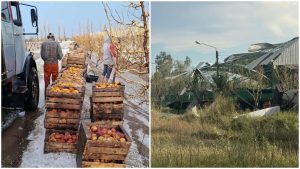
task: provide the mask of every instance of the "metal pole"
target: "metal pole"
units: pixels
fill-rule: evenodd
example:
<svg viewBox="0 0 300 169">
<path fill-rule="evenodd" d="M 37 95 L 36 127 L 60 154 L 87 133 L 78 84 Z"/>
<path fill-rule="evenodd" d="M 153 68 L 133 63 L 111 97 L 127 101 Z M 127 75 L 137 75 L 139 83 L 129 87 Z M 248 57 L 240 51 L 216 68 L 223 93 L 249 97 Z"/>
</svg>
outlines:
<svg viewBox="0 0 300 169">
<path fill-rule="evenodd" d="M 219 82 L 219 66 L 218 62 L 219 58 L 219 54 L 217 48 L 211 45 L 205 44 L 206 43 L 201 43 L 197 41 L 194 42 L 199 45 L 204 45 L 215 49 L 216 53 L 216 59 L 217 73 L 217 79 Z M 217 87 L 219 87 L 218 85 Z"/>
<path fill-rule="evenodd" d="M 217 71 L 217 78 L 219 78 L 219 67 L 218 60 L 219 59 L 218 55 L 219 57 L 218 52 L 216 49 L 216 57 Z"/>
</svg>

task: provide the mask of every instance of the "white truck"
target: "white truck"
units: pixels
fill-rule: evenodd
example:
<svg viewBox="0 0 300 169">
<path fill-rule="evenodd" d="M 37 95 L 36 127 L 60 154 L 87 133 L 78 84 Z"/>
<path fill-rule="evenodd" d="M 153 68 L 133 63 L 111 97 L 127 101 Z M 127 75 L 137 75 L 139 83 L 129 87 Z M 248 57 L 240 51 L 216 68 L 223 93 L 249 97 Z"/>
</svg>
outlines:
<svg viewBox="0 0 300 169">
<path fill-rule="evenodd" d="M 1 95 L 2 93 L 2 107 L 21 107 L 27 110 L 33 110 L 37 109 L 39 100 L 39 82 L 36 63 L 31 52 L 26 52 L 25 40 L 24 35 L 38 35 L 38 21 L 37 8 L 34 6 L 14 1 L 2 1 L 1 4 L 1 60 L 2 72 L 1 76 L 2 88 Z M 30 8 L 31 22 L 32 26 L 36 29 L 34 33 L 25 33 L 24 30 L 21 13 L 20 6 L 28 7 Z"/>
</svg>

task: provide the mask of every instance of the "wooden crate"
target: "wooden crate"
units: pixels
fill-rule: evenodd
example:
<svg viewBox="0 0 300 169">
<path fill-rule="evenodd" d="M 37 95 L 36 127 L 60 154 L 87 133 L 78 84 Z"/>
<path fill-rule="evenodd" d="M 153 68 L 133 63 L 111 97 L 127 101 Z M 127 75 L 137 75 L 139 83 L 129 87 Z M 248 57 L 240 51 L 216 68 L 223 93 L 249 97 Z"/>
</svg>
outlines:
<svg viewBox="0 0 300 169">
<path fill-rule="evenodd" d="M 52 86 L 49 85 L 46 90 L 46 99 L 53 97 L 53 98 L 57 98 L 56 100 L 50 99 L 50 102 L 60 102 L 66 104 L 75 104 L 79 102 L 75 100 L 77 100 L 81 99 L 82 100 L 84 96 L 85 88 L 86 87 L 72 87 L 75 88 L 80 92 L 78 93 L 68 93 L 52 92 L 50 89 Z M 66 99 L 71 99 L 67 101 L 65 101 L 63 100 Z M 60 87 L 69 88 L 69 87 L 60 86 Z M 50 107 L 53 108 L 57 108 L 55 107 Z M 61 98 L 63 99 L 58 99 Z M 60 101 L 55 101 L 58 100 Z"/>
<path fill-rule="evenodd" d="M 86 65 L 78 64 L 69 64 L 68 62 L 68 66 L 76 67 L 81 68 L 82 68 L 82 69 L 86 67 Z"/>
<path fill-rule="evenodd" d="M 82 161 L 82 163 L 81 167 L 84 168 L 126 168 L 126 165 L 125 164 L 115 163 L 110 163 L 98 162 Z"/>
<path fill-rule="evenodd" d="M 44 122 L 44 127 L 47 129 L 72 129 L 77 130 L 79 129 L 79 125 L 81 112 L 80 110 L 73 110 L 55 109 L 49 109 L 51 108 L 47 109 Z"/>
<path fill-rule="evenodd" d="M 109 92 L 113 94 L 111 95 L 107 95 L 109 96 L 113 96 L 115 95 L 120 96 L 124 96 L 125 85 L 122 85 L 117 87 L 103 88 L 96 88 L 94 85 L 92 89 L 94 95 L 95 92 L 95 94 L 97 93 L 101 95 L 102 92 Z M 95 96 L 97 96 L 96 94 Z"/>
<path fill-rule="evenodd" d="M 89 123 L 83 122 L 80 126 L 78 141 L 78 150 L 76 159 L 78 168 L 79 167 L 85 167 L 89 165 L 87 164 L 94 164 L 96 163 L 91 163 L 88 161 L 99 160 L 109 160 L 116 161 L 124 163 L 124 161 L 128 153 L 132 140 L 124 129 L 121 121 L 98 121 L 100 122 Z M 91 140 L 87 139 L 90 138 L 92 133 L 91 134 L 90 127 L 91 125 L 95 125 L 99 127 L 115 128 L 119 131 L 123 133 L 125 136 L 126 142 L 113 141 L 109 142 L 101 142 L 97 140 Z M 116 164 L 118 163 L 113 163 Z"/>
<path fill-rule="evenodd" d="M 94 85 L 92 89 L 91 105 L 92 105 L 90 113 L 91 119 L 92 121 L 105 120 L 114 120 L 112 119 L 118 120 L 122 120 L 124 115 L 124 106 L 123 102 L 124 98 L 124 91 L 125 87 L 126 86 L 122 85 L 121 86 L 109 88 L 96 88 Z"/>
<path fill-rule="evenodd" d="M 71 54 L 68 56 L 67 63 L 69 65 L 74 65 L 72 64 L 81 65 L 85 65 L 86 63 L 85 64 L 86 60 L 86 55 L 83 53 L 79 53 L 75 54 Z"/>
<path fill-rule="evenodd" d="M 63 143 L 53 142 L 49 141 L 49 137 L 51 133 L 55 132 L 60 133 L 65 133 L 63 132 L 67 131 L 72 134 L 76 134 L 78 133 L 77 131 L 67 130 L 60 130 L 46 129 L 44 144 L 44 153 L 57 152 L 65 152 L 72 153 L 76 154 L 77 152 L 77 143 Z"/>
<path fill-rule="evenodd" d="M 123 103 L 91 103 L 92 107 L 90 111 L 91 120 L 94 122 L 94 121 L 103 120 L 122 120 L 124 115 L 124 107 Z"/>
<path fill-rule="evenodd" d="M 63 72 L 67 71 L 67 69 L 71 68 L 69 67 L 74 67 L 72 65 L 68 65 L 64 68 L 63 68 L 60 74 L 65 73 Z M 81 76 L 83 76 L 86 72 L 87 69 L 84 67 L 85 68 L 80 68 L 82 69 L 81 72 Z"/>
<path fill-rule="evenodd" d="M 59 74 L 57 80 L 53 82 L 51 86 L 56 86 L 60 87 L 67 88 L 67 89 L 72 87 L 73 88 L 77 89 L 80 93 L 81 92 L 84 90 L 86 81 L 85 80 L 83 77 L 84 76 L 84 72 L 83 71 L 80 75 L 80 77 L 75 79 L 72 79 L 72 77 L 66 76 L 67 77 L 62 77 L 62 74 Z M 70 83 L 74 85 L 72 85 L 66 86 L 61 83 Z M 79 81 L 80 79 L 82 81 Z M 78 78 L 79 80 L 77 80 Z"/>
<path fill-rule="evenodd" d="M 78 110 L 80 111 L 82 107 L 83 101 L 83 97 L 80 93 L 80 95 L 70 95 L 66 94 L 58 95 L 57 93 L 53 94 L 48 94 L 52 92 L 48 92 L 46 98 L 46 108 L 49 109 L 47 108 L 63 109 Z"/>
</svg>

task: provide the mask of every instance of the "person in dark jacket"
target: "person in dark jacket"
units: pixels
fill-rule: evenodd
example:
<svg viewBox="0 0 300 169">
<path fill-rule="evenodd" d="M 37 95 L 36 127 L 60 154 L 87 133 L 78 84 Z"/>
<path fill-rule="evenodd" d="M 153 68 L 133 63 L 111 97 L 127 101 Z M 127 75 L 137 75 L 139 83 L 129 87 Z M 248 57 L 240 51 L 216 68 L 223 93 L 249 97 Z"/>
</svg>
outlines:
<svg viewBox="0 0 300 169">
<path fill-rule="evenodd" d="M 44 73 L 45 89 L 46 92 L 46 89 L 50 83 L 50 78 L 52 74 L 52 82 L 53 82 L 57 79 L 58 73 L 58 60 L 61 60 L 63 56 L 62 50 L 60 44 L 54 40 L 56 39 L 52 33 L 49 33 L 49 34 L 47 37 L 48 40 L 42 43 L 41 48 L 41 57 L 44 61 Z"/>
</svg>

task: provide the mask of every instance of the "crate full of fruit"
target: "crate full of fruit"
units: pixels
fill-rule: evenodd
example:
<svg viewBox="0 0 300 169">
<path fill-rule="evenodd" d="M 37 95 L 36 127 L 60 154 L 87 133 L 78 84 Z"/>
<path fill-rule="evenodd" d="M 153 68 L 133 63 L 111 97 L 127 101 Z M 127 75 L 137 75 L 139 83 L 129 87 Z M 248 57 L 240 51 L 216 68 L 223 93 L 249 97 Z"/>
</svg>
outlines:
<svg viewBox="0 0 300 169">
<path fill-rule="evenodd" d="M 120 96 L 124 96 L 124 93 L 125 85 L 124 85 L 120 83 L 106 83 L 98 82 L 97 84 L 96 82 L 92 89 L 93 93 L 98 94 L 95 96 L 116 96 L 116 97 Z"/>
<path fill-rule="evenodd" d="M 75 53 L 73 52 L 69 54 L 67 58 L 67 65 L 70 65 L 78 67 L 84 67 L 86 63 L 86 54 L 84 53 Z"/>
<path fill-rule="evenodd" d="M 77 153 L 77 147 L 78 133 L 77 131 L 67 130 L 60 130 L 46 129 L 46 131 L 44 143 L 44 151 L 45 153 L 54 152 L 60 152 Z"/>
<path fill-rule="evenodd" d="M 48 108 L 45 115 L 44 126 L 47 129 L 71 129 L 78 130 L 79 126 L 80 118 L 81 113 L 80 110 L 64 109 L 54 109 Z"/>
<path fill-rule="evenodd" d="M 70 65 L 68 66 L 62 70 L 59 76 L 60 78 L 62 74 L 63 75 L 68 78 L 71 77 L 78 77 L 82 78 L 86 72 L 86 68 L 82 68 L 71 66 Z M 69 79 L 72 80 L 74 79 Z"/>
<path fill-rule="evenodd" d="M 55 86 L 50 86 L 47 88 L 46 95 L 46 108 L 62 109 L 81 110 L 83 101 L 84 92 L 84 88 L 82 88 L 80 92 L 79 89 L 77 89 L 72 87 L 66 88 L 68 87 L 61 87 L 57 86 L 53 85 Z"/>
<path fill-rule="evenodd" d="M 118 121 L 98 121 L 100 122 L 88 123 L 83 122 L 80 127 L 79 134 L 78 144 L 77 163 L 77 167 L 99 166 L 105 164 L 112 166 L 114 165 L 118 167 L 122 166 L 127 155 L 132 141 L 131 139 L 122 126 L 122 122 Z"/>
<path fill-rule="evenodd" d="M 92 90 L 92 94 L 91 103 L 92 106 L 91 111 L 91 117 L 92 121 L 105 120 L 109 119 L 110 120 L 114 119 L 118 120 L 122 120 L 123 119 L 124 111 L 124 106 L 123 102 L 124 98 L 124 90 L 125 86 L 120 84 L 121 83 L 97 83 L 93 86 Z"/>
</svg>

